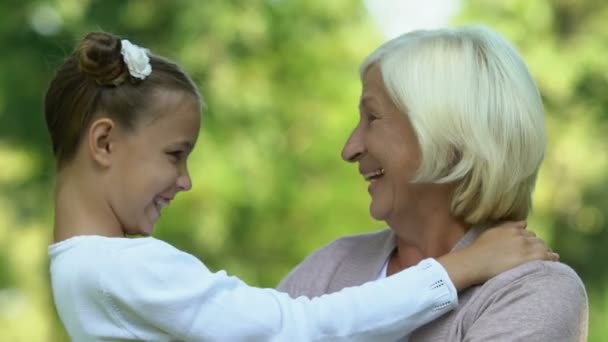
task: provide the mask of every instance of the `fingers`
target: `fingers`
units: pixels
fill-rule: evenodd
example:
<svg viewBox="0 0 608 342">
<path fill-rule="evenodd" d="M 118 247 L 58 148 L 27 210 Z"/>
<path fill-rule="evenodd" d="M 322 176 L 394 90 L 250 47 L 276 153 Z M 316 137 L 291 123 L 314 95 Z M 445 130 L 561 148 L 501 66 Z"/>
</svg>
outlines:
<svg viewBox="0 0 608 342">
<path fill-rule="evenodd" d="M 533 260 L 537 259 L 551 261 L 559 261 L 560 259 L 560 258 L 559 254 L 551 251 L 546 251 L 538 256 L 538 257 L 533 258 Z"/>
<path fill-rule="evenodd" d="M 521 233 L 522 233 L 524 237 L 536 237 L 536 234 L 532 231 L 525 229 L 527 230 L 522 230 Z"/>
<path fill-rule="evenodd" d="M 528 262 L 536 260 L 555 261 L 559 261 L 559 255 L 553 252 L 542 239 L 538 238 L 535 232 L 523 228 L 527 225 L 525 221 L 519 221 L 517 222 L 507 222 L 502 224 L 495 229 L 490 228 L 483 232 L 475 242 L 468 248 L 470 255 L 475 256 L 474 260 L 478 263 L 482 270 L 482 279 L 487 279 L 509 269 Z"/>
<path fill-rule="evenodd" d="M 558 253 L 552 252 L 548 252 L 548 260 L 553 261 L 559 261 L 560 259 L 560 257 Z"/>
<path fill-rule="evenodd" d="M 525 237 L 525 243 L 528 245 L 526 254 L 533 260 L 540 260 L 559 261 L 559 254 L 552 251 L 550 247 L 546 245 L 545 241 L 535 236 L 537 235 L 530 231 L 524 231 L 523 234 Z"/>
</svg>

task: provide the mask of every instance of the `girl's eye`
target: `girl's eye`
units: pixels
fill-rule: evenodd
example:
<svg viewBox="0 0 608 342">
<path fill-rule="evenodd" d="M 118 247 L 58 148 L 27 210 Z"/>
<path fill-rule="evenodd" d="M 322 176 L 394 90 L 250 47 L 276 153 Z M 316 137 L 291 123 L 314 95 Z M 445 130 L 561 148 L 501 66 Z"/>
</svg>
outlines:
<svg viewBox="0 0 608 342">
<path fill-rule="evenodd" d="M 368 121 L 371 122 L 372 122 L 378 119 L 378 118 L 375 114 L 371 113 L 368 113 L 367 116 Z"/>
<path fill-rule="evenodd" d="M 167 152 L 167 156 L 168 154 L 174 161 L 178 161 L 182 159 L 183 155 L 183 151 L 170 151 L 172 152 Z"/>
</svg>

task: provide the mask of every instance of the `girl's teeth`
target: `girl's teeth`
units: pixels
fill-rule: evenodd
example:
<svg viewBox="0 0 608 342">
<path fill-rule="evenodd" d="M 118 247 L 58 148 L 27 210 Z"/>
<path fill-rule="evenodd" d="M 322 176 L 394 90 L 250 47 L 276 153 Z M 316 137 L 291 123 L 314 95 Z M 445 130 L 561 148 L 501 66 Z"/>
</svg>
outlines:
<svg viewBox="0 0 608 342">
<path fill-rule="evenodd" d="M 163 200 L 158 200 L 157 199 L 156 204 L 159 209 L 163 209 L 167 207 L 168 206 L 168 202 Z"/>
</svg>

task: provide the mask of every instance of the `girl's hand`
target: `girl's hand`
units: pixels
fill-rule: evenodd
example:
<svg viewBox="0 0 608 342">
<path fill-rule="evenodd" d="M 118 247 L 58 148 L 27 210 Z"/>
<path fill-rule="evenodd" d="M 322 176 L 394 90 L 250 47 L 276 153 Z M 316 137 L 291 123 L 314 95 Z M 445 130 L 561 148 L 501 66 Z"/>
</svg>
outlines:
<svg viewBox="0 0 608 342">
<path fill-rule="evenodd" d="M 442 256 L 438 260 L 448 272 L 456 288 L 460 290 L 485 281 L 503 272 L 527 262 L 535 260 L 542 260 L 559 261 L 559 255 L 552 252 L 543 240 L 539 238 L 532 232 L 526 229 L 526 221 L 506 222 L 494 228 L 487 228 L 471 246 Z"/>
</svg>

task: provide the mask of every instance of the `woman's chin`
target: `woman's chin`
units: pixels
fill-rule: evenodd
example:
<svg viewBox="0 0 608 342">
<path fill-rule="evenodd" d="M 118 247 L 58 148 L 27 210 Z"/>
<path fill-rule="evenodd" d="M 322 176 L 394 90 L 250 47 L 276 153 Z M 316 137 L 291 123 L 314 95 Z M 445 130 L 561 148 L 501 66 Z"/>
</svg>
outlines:
<svg viewBox="0 0 608 342">
<path fill-rule="evenodd" d="M 388 216 L 390 210 L 387 207 L 375 202 L 372 199 L 372 203 L 370 205 L 370 214 L 373 219 L 380 221 L 385 221 Z"/>
</svg>

